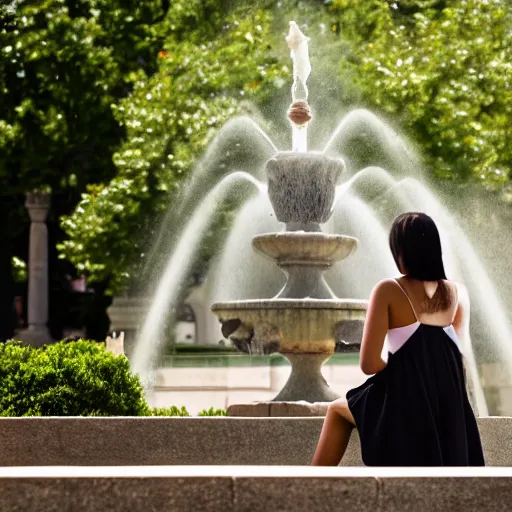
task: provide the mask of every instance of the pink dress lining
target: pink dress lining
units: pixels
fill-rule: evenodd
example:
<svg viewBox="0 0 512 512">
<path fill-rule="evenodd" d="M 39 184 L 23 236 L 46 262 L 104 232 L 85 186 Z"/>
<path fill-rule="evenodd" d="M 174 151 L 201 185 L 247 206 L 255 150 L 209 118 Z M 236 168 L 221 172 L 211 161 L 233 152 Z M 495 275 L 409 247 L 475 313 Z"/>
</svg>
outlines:
<svg viewBox="0 0 512 512">
<path fill-rule="evenodd" d="M 405 345 L 405 344 L 421 325 L 428 325 L 417 321 L 417 322 L 398 328 L 391 329 L 388 331 L 385 343 L 386 352 L 395 353 Z M 437 326 L 445 331 L 445 332 L 461 351 L 460 342 L 453 325 L 450 325 L 445 327 Z"/>
</svg>

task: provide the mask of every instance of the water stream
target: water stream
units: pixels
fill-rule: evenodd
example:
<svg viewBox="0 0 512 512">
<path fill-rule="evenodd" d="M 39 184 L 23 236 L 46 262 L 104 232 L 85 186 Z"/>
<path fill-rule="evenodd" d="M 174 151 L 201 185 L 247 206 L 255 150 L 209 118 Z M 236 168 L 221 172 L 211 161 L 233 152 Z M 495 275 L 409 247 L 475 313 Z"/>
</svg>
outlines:
<svg viewBox="0 0 512 512">
<path fill-rule="evenodd" d="M 133 371 L 139 374 L 144 384 L 150 385 L 152 367 L 162 348 L 162 344 L 165 340 L 164 328 L 176 313 L 183 288 L 198 251 L 198 247 L 213 219 L 218 208 L 227 197 L 244 186 L 250 186 L 257 192 L 262 193 L 263 189 L 261 183 L 245 172 L 235 172 L 225 177 L 211 189 L 202 202 L 201 207 L 197 208 L 180 237 L 176 247 L 169 257 L 165 270 L 158 283 L 149 312 L 138 335 L 133 358 Z"/>
</svg>

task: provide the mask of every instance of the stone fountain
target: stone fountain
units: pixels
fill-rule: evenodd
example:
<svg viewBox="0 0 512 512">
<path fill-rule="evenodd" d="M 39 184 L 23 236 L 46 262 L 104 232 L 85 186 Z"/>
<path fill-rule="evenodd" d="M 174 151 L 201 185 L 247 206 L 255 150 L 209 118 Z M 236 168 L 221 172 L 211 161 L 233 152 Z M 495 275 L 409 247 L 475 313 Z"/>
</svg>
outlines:
<svg viewBox="0 0 512 512">
<path fill-rule="evenodd" d="M 440 228 L 448 275 L 467 285 L 472 299 L 472 328 L 477 329 L 479 358 L 495 357 L 512 367 L 511 331 L 508 314 L 481 259 L 455 217 L 425 182 L 421 160 L 407 142 L 380 118 L 366 109 L 355 109 L 344 115 L 320 153 L 307 152 L 307 129 L 311 114 L 306 83 L 310 69 L 306 39 L 293 22 L 288 40 L 294 63 L 294 81 L 289 112 L 293 139 L 292 151 L 280 152 L 269 137 L 250 117 L 236 117 L 223 126 L 198 164 L 180 198 L 178 212 L 173 200 L 147 266 L 156 266 L 160 255 L 167 254 L 164 268 L 148 281 L 147 313 L 140 325 L 131 359 L 133 371 L 139 374 L 147 391 L 154 388 L 158 358 L 167 339 L 165 332 L 180 304 L 200 246 L 218 213 L 228 198 L 240 207 L 228 232 L 222 232 L 219 255 L 210 267 L 203 292 L 221 321 L 223 333 L 240 349 L 252 353 L 281 353 L 293 362 L 290 381 L 276 398 L 293 403 L 269 402 L 250 406 L 252 413 L 307 412 L 325 405 L 298 405 L 296 400 L 328 400 L 336 397 L 320 376 L 321 365 L 334 351 L 358 349 L 366 303 L 336 297 L 367 297 L 375 283 L 396 273 L 396 267 L 388 247 L 388 227 L 395 216 L 410 210 L 424 211 L 435 218 Z M 465 352 L 468 374 L 479 415 L 487 416 L 488 410 L 473 342 L 469 339 Z M 165 234 L 168 224 L 184 227 L 168 247 Z M 358 257 L 337 265 L 353 251 L 358 241 L 340 234 L 347 233 L 359 239 L 361 248 Z M 207 342 L 218 340 L 218 327 L 212 315 Z M 286 284 L 279 294 L 276 283 L 279 278 L 278 267 L 288 276 Z M 266 268 L 260 253 L 276 262 L 277 268 Z M 348 169 L 343 164 L 337 155 L 343 155 Z M 361 157 L 370 149 L 371 158 Z M 256 253 L 250 251 L 251 237 Z M 510 388 L 502 387 L 504 398 Z M 384 162 L 392 168 L 379 167 Z"/>
<path fill-rule="evenodd" d="M 222 324 L 222 333 L 241 350 L 259 354 L 280 353 L 291 362 L 291 373 L 287 383 L 273 401 L 294 401 L 322 402 L 335 400 L 339 395 L 330 388 L 321 374 L 321 366 L 334 354 L 335 349 L 349 351 L 358 349 L 367 305 L 366 301 L 337 298 L 324 280 L 323 272 L 355 251 L 358 239 L 344 235 L 322 233 L 321 226 L 331 217 L 335 196 L 335 191 L 344 169 L 343 160 L 307 151 L 307 125 L 312 116 L 307 100 L 308 93 L 306 83 L 310 70 L 306 38 L 295 23 L 291 22 L 287 39 L 294 65 L 294 83 L 292 87 L 292 104 L 288 112 L 293 134 L 293 151 L 278 153 L 267 162 L 268 194 L 277 220 L 285 224 L 285 231 L 258 235 L 252 240 L 254 250 L 274 260 L 287 277 L 286 284 L 276 296 L 269 299 L 222 302 L 213 304 L 212 309 Z"/>
</svg>

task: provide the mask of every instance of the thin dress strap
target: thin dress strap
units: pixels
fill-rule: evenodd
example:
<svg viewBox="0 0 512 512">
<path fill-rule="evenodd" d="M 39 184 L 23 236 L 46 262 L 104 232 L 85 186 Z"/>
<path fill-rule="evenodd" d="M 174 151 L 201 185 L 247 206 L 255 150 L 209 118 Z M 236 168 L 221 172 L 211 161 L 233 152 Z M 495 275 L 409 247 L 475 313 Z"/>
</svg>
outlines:
<svg viewBox="0 0 512 512">
<path fill-rule="evenodd" d="M 401 285 L 397 279 L 394 279 L 394 281 L 398 286 L 401 290 L 407 299 L 409 303 L 415 318 L 416 322 L 418 322 L 418 318 L 414 307 L 411 300 L 403 286 Z"/>
</svg>

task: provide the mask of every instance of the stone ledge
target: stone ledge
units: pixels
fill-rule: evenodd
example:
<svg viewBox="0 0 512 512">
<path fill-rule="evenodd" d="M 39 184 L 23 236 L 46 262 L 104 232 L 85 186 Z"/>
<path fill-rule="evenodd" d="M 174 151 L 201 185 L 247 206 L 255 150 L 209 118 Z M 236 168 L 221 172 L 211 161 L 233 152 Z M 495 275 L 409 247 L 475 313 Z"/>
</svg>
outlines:
<svg viewBox="0 0 512 512">
<path fill-rule="evenodd" d="M 0 466 L 112 466 L 193 465 L 310 465 L 324 418 L 224 418 L 220 417 L 204 418 L 167 418 L 163 417 L 135 418 L 62 417 L 48 418 L 0 418 Z M 478 420 L 487 464 L 491 466 L 512 466 L 512 418 L 482 418 Z M 355 431 L 341 465 L 354 466 L 361 465 L 358 437 Z"/>
<path fill-rule="evenodd" d="M 69 511 L 94 512 L 98 510 L 142 512 L 146 510 L 248 512 L 273 511 L 288 512 L 306 510 L 320 511 L 351 510 L 366 512 L 417 510 L 424 512 L 444 510 L 469 512 L 486 510 L 499 512 L 508 510 L 512 494 L 512 468 L 316 468 L 308 467 L 230 466 L 171 466 L 147 467 L 68 467 L 8 468 L 0 469 L 0 510 L 18 511 Z"/>
</svg>

